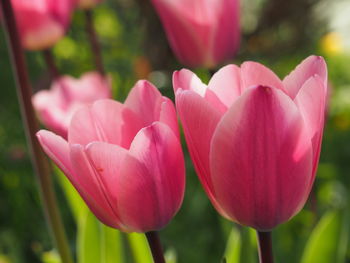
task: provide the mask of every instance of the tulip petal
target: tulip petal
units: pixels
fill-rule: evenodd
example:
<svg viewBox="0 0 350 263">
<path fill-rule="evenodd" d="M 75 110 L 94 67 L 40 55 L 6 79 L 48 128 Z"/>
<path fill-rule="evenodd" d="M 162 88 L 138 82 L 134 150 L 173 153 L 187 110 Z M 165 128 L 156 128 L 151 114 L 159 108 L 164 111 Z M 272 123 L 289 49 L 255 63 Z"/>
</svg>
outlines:
<svg viewBox="0 0 350 263">
<path fill-rule="evenodd" d="M 67 142 L 62 137 L 58 136 L 53 133 L 49 131 L 44 130 L 40 130 L 36 135 L 44 151 L 54 162 L 66 175 L 68 177 L 72 180 L 72 171 L 71 162 L 69 158 L 69 146 Z"/>
<path fill-rule="evenodd" d="M 311 77 L 318 74 L 323 81 L 325 86 L 327 85 L 327 67 L 325 62 L 323 58 L 319 56 L 310 56 L 304 60 L 287 76 L 283 79 L 283 84 L 287 91 L 290 97 L 293 99 L 297 96 L 297 94 L 305 82 Z"/>
<path fill-rule="evenodd" d="M 184 185 L 184 164 L 181 146 L 178 139 L 169 127 L 161 123 L 157 122 L 149 127 L 142 129 L 137 135 L 131 146 L 129 153 L 124 149 L 114 145 L 99 142 L 91 143 L 87 148 L 87 153 L 91 162 L 102 181 L 108 196 L 111 196 L 111 204 L 121 220 L 127 224 L 130 231 L 142 232 L 155 230 L 151 227 L 162 228 L 179 208 L 182 201 Z"/>
<path fill-rule="evenodd" d="M 107 100 L 100 100 L 89 106 L 85 106 L 76 112 L 72 118 L 68 133 L 68 141 L 72 144 L 77 144 L 86 145 L 91 142 L 96 141 L 102 141 L 128 148 L 135 135 L 142 126 L 142 122 L 135 113 L 125 107 L 120 103 L 116 101 L 105 99 Z"/>
<path fill-rule="evenodd" d="M 159 121 L 169 126 L 173 131 L 175 135 L 179 138 L 180 138 L 180 134 L 178 125 L 178 121 L 175 108 L 173 102 L 169 99 L 167 97 L 163 97 L 163 102 L 161 105 L 161 109 Z"/>
<path fill-rule="evenodd" d="M 152 125 L 142 129 L 140 131 L 136 136 L 130 148 L 130 153 L 142 163 L 143 163 L 152 176 L 149 183 L 154 185 L 158 198 L 159 211 L 165 218 L 162 219 L 162 224 L 166 224 L 173 215 L 174 211 L 178 210 L 182 201 L 184 192 L 183 192 L 185 181 L 185 167 L 181 145 L 179 139 L 169 127 L 160 122 L 154 122 Z"/>
<path fill-rule="evenodd" d="M 191 71 L 186 69 L 183 69 L 179 71 L 175 71 L 173 74 L 173 84 L 174 92 L 176 93 L 178 89 L 186 90 L 190 90 L 198 94 L 202 97 L 204 97 L 207 89 L 207 87 L 198 77 L 198 76 Z"/>
<path fill-rule="evenodd" d="M 206 63 L 207 58 L 209 54 L 206 51 L 210 50 L 210 37 L 212 34 L 209 26 L 195 21 L 190 21 L 194 18 L 197 18 L 189 7 L 191 2 L 186 3 L 187 8 L 183 9 L 184 5 L 179 5 L 174 1 L 152 0 L 152 2 L 156 9 L 160 17 L 168 39 L 173 51 L 180 60 L 183 63 L 193 67 Z M 188 16 L 185 15 L 191 12 L 190 19 L 183 19 Z M 197 14 L 203 14 L 203 12 L 197 8 Z M 198 6 L 204 6 L 196 4 Z"/>
<path fill-rule="evenodd" d="M 110 86 L 109 79 L 96 72 L 88 72 L 83 75 L 78 79 L 74 78 L 70 76 L 62 76 L 53 83 L 60 92 L 61 100 L 68 105 L 75 102 L 86 103 L 84 104 L 91 103 L 99 99 L 111 98 L 111 91 Z"/>
<path fill-rule="evenodd" d="M 121 113 L 123 109 L 123 105 L 115 101 L 110 100 L 104 100 L 101 103 L 83 107 L 75 113 L 71 120 L 71 124 L 68 131 L 68 141 L 72 144 L 77 144 L 86 145 L 91 142 L 96 141 L 103 141 L 117 144 L 120 140 L 119 126 L 116 122 L 120 121 Z M 110 120 L 111 122 L 109 125 L 104 125 L 106 120 Z M 104 130 L 109 127 L 115 131 L 108 131 Z M 97 109 L 101 109 L 103 111 L 98 111 Z M 106 111 L 107 107 L 110 109 Z"/>
<path fill-rule="evenodd" d="M 308 130 L 309 136 L 312 140 L 313 150 L 313 179 L 314 179 L 316 172 L 318 162 L 319 158 L 322 138 L 324 122 L 324 115 L 326 100 L 327 93 L 323 79 L 317 75 L 307 80 L 298 93 L 294 100 L 304 120 L 305 125 Z"/>
<path fill-rule="evenodd" d="M 159 120 L 161 105 L 163 101 L 162 95 L 155 86 L 151 83 L 145 80 L 139 80 L 135 85 L 130 92 L 126 100 L 125 101 L 124 105 L 135 113 L 143 122 L 142 127 L 148 126 L 153 122 Z"/>
<path fill-rule="evenodd" d="M 105 209 L 104 202 L 101 191 L 100 193 L 98 188 L 94 189 L 92 184 L 90 184 L 89 175 L 91 173 L 81 174 L 79 172 L 78 177 L 75 170 L 75 165 L 72 165 L 70 157 L 70 149 L 68 144 L 65 140 L 49 131 L 42 130 L 37 133 L 38 139 L 43 148 L 46 153 L 64 173 L 70 181 L 80 194 L 90 208 L 97 217 L 103 222 L 110 226 L 119 228 L 119 224 L 114 220 L 110 219 L 115 217 L 110 214 L 109 208 Z M 83 173 L 87 168 L 83 165 Z M 80 179 L 79 175 L 86 176 L 81 178 Z M 76 161 L 75 157 L 72 162 Z M 80 147 L 79 150 L 80 153 Z"/>
<path fill-rule="evenodd" d="M 208 89 L 207 85 L 206 85 L 199 79 L 197 75 L 190 71 L 186 69 L 182 69 L 182 70 L 174 72 L 173 77 L 173 85 L 175 94 L 178 89 L 186 90 L 190 90 L 205 98 L 205 100 L 213 106 L 216 110 L 222 114 L 226 112 L 227 108 L 224 103 L 220 101 L 220 99 L 216 93 L 212 90 Z"/>
<path fill-rule="evenodd" d="M 241 74 L 242 78 L 241 91 L 242 94 L 245 89 L 260 85 L 265 86 L 276 88 L 282 90 L 284 90 L 282 81 L 278 78 L 275 73 L 268 68 L 261 64 L 256 62 L 252 62 L 248 61 L 250 62 L 244 62 L 241 66 Z"/>
<path fill-rule="evenodd" d="M 224 214 L 219 205 L 216 201 L 214 196 L 212 183 L 210 178 L 209 159 L 210 143 L 215 129 L 222 115 L 212 107 L 208 102 L 195 92 L 186 90 L 184 91 L 180 89 L 176 93 L 176 105 L 183 127 L 186 140 L 192 160 L 194 164 L 197 174 L 208 196 L 215 208 L 223 214 Z"/>
<path fill-rule="evenodd" d="M 66 118 L 67 118 L 67 113 L 63 111 L 60 107 L 61 102 L 60 100 L 53 90 L 50 92 L 46 90 L 42 90 L 33 95 L 32 100 L 33 105 L 40 119 L 45 125 L 48 128 L 64 138 L 67 138 L 67 132 L 69 123 Z"/>
<path fill-rule="evenodd" d="M 213 36 L 211 40 L 213 44 L 212 50 L 214 62 L 217 64 L 229 59 L 233 58 L 238 49 L 240 40 L 240 1 L 224 0 L 219 4 L 215 1 L 210 1 L 212 4 L 220 6 L 219 16 L 215 16 L 216 25 L 216 29 Z"/>
<path fill-rule="evenodd" d="M 106 186 L 101 178 L 99 173 L 92 163 L 83 146 L 76 144 L 70 146 L 70 158 L 72 163 L 72 167 L 74 171 L 74 181 L 71 181 L 94 214 L 105 224 L 118 229 L 123 229 L 123 225 L 120 220 L 111 200 L 109 195 L 106 190 Z"/>
<path fill-rule="evenodd" d="M 241 79 L 240 68 L 235 65 L 227 65 L 214 74 L 210 81 L 208 85 L 209 90 L 212 90 L 220 100 L 227 108 L 231 106 L 241 93 Z"/>
<path fill-rule="evenodd" d="M 303 120 L 295 104 L 285 93 L 277 89 L 263 86 L 259 86 L 247 90 L 228 111 L 220 121 L 211 141 L 210 161 L 211 175 L 216 198 L 224 210 L 232 219 L 260 230 L 268 230 L 288 219 L 301 209 L 308 194 L 308 186 L 311 179 L 312 161 L 312 150 L 311 141 L 305 129 Z"/>
</svg>

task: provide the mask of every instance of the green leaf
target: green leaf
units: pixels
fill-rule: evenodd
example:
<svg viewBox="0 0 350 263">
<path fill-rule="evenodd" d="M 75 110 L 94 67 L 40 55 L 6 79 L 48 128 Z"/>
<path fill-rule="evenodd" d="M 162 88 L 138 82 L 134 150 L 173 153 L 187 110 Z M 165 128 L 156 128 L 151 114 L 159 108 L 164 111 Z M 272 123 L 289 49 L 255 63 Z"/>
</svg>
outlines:
<svg viewBox="0 0 350 263">
<path fill-rule="evenodd" d="M 256 263 L 257 261 L 257 247 L 256 232 L 254 229 L 247 227 L 240 227 L 241 239 L 241 245 L 240 262 L 243 263 Z"/>
<path fill-rule="evenodd" d="M 241 250 L 242 244 L 241 235 L 238 229 L 234 226 L 231 231 L 227 242 L 224 257 L 225 258 L 227 263 L 236 263 L 240 262 Z"/>
<path fill-rule="evenodd" d="M 234 225 L 232 228 L 226 244 L 226 249 L 224 254 L 224 258 L 225 262 L 230 263 L 253 263 L 257 262 L 257 252 L 256 235 L 255 230 L 251 228 Z"/>
<path fill-rule="evenodd" d="M 123 263 L 125 262 L 124 255 L 124 250 L 122 236 L 121 232 L 115 229 L 106 226 L 101 224 L 101 261 L 99 262 L 108 263 Z"/>
<path fill-rule="evenodd" d="M 153 263 L 153 259 L 148 244 L 147 240 L 144 234 L 134 233 L 129 233 L 131 234 L 127 234 L 127 236 L 130 246 L 135 262 L 136 263 Z"/>
<path fill-rule="evenodd" d="M 306 245 L 302 258 L 301 263 L 311 263 L 315 262 L 320 263 L 327 263 L 332 262 L 337 263 L 337 262 L 341 263 L 345 262 L 345 254 L 341 249 L 344 241 L 347 243 L 347 240 L 344 240 L 344 236 L 348 236 L 343 232 L 348 230 L 343 221 L 343 214 L 339 211 L 330 211 L 325 214 L 321 219 L 312 232 L 310 237 Z"/>
<path fill-rule="evenodd" d="M 79 263 L 92 263 L 101 262 L 101 242 L 100 229 L 101 225 L 95 217 L 90 211 L 86 211 L 86 216 L 80 220 L 78 224 L 77 249 L 78 249 L 77 254 Z"/>
<path fill-rule="evenodd" d="M 54 165 L 54 172 L 57 174 L 58 180 L 64 192 L 69 205 L 72 212 L 77 223 L 78 223 L 81 217 L 86 215 L 88 209 L 85 203 L 76 190 L 67 178 L 63 173 L 58 167 Z"/>
</svg>

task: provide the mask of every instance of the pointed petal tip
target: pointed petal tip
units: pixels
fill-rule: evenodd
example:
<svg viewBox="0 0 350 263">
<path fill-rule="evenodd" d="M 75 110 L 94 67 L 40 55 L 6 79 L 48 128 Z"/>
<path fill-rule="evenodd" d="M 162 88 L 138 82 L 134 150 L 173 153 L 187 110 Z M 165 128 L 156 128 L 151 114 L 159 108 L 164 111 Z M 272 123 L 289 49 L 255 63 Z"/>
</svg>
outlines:
<svg viewBox="0 0 350 263">
<path fill-rule="evenodd" d="M 140 89 L 144 88 L 157 89 L 151 82 L 145 79 L 140 79 L 142 80 L 138 80 L 135 84 L 133 88 L 133 89 L 136 88 L 142 88 Z"/>
</svg>

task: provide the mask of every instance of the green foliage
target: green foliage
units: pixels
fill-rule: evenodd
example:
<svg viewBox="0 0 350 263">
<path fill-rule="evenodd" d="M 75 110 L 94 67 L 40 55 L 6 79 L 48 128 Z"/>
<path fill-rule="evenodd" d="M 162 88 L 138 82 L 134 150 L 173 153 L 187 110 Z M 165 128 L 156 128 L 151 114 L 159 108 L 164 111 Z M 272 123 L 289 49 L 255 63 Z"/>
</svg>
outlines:
<svg viewBox="0 0 350 263">
<path fill-rule="evenodd" d="M 77 255 L 79 263 L 88 263 L 101 262 L 101 250 L 100 229 L 100 224 L 93 214 L 88 210 L 86 214 L 78 223 L 77 247 Z"/>
<path fill-rule="evenodd" d="M 322 217 L 320 221 L 317 225 L 312 232 L 308 241 L 306 244 L 304 253 L 301 260 L 301 263 L 310 263 L 314 262 L 323 263 L 327 263 L 332 262 L 337 263 L 341 263 L 345 262 L 346 256 L 344 252 L 344 246 L 347 247 L 348 226 L 345 226 L 343 221 L 344 219 L 344 214 L 339 211 L 329 211 Z M 346 224 L 348 224 L 348 220 L 346 220 Z"/>
<path fill-rule="evenodd" d="M 226 249 L 224 256 L 224 259 L 225 257 L 227 263 L 236 263 L 240 262 L 242 245 L 242 240 L 241 235 L 239 231 L 236 227 L 233 227 L 230 234 L 227 242 Z"/>
<path fill-rule="evenodd" d="M 106 226 L 101 224 L 101 257 L 101 261 L 99 262 L 110 263 L 124 263 L 125 261 L 125 255 L 123 243 L 122 233 L 119 231 Z"/>
<path fill-rule="evenodd" d="M 132 233 L 127 235 L 127 236 L 130 246 L 135 263 L 153 263 L 153 261 L 150 249 L 149 249 L 145 235 L 137 233 Z"/>
<path fill-rule="evenodd" d="M 237 226 L 233 226 L 227 241 L 226 245 L 226 249 L 224 255 L 224 257 L 227 263 L 255 263 L 257 260 L 257 256 L 256 235 L 255 230 L 245 227 Z"/>
</svg>

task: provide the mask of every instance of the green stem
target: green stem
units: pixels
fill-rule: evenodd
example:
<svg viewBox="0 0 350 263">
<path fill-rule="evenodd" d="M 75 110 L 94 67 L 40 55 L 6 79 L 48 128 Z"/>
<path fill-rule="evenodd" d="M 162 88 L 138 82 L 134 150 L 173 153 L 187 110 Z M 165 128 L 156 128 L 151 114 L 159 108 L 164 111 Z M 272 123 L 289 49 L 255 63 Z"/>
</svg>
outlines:
<svg viewBox="0 0 350 263">
<path fill-rule="evenodd" d="M 22 119 L 26 134 L 28 145 L 31 155 L 32 162 L 36 173 L 39 185 L 39 188 L 48 224 L 61 257 L 62 262 L 67 263 L 72 263 L 73 261 L 70 252 L 57 204 L 50 174 L 50 169 L 47 161 L 35 136 L 38 129 L 38 125 L 31 102 L 32 94 L 23 51 L 20 41 L 13 10 L 11 3 L 11 0 L 1 0 L 0 8 L 2 12 L 7 41 L 15 79 L 18 98 L 21 110 Z"/>
</svg>

